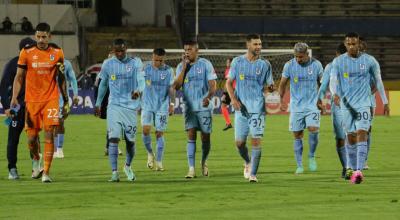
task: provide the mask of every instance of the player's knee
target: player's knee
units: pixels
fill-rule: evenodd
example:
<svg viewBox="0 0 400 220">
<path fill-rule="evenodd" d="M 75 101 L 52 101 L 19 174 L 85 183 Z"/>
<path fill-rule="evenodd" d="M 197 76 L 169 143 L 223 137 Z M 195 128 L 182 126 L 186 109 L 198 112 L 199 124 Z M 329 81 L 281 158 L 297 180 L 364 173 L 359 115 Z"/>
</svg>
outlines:
<svg viewBox="0 0 400 220">
<path fill-rule="evenodd" d="M 151 128 L 150 126 L 143 126 L 143 135 L 148 136 L 150 134 Z"/>
<path fill-rule="evenodd" d="M 187 133 L 189 141 L 190 140 L 195 140 L 197 139 L 196 130 L 195 128 L 191 128 L 193 129 L 188 129 Z"/>
<path fill-rule="evenodd" d="M 357 140 L 358 142 L 362 142 L 367 141 L 368 137 L 368 131 L 364 130 L 358 130 L 357 133 Z"/>
<path fill-rule="evenodd" d="M 304 132 L 302 131 L 297 131 L 293 132 L 293 135 L 295 139 L 299 139 L 303 138 Z"/>
<path fill-rule="evenodd" d="M 261 143 L 261 138 L 252 138 L 251 141 L 252 146 L 255 147 L 255 146 L 259 147 Z"/>
<path fill-rule="evenodd" d="M 236 144 L 237 148 L 242 148 L 246 146 L 246 142 L 242 140 L 236 140 Z"/>
<path fill-rule="evenodd" d="M 339 147 L 339 148 L 344 146 L 345 144 L 345 140 L 340 138 L 337 138 L 336 141 L 336 146 Z"/>
<path fill-rule="evenodd" d="M 156 134 L 156 138 L 161 138 L 163 136 L 163 132 L 159 131 L 156 131 L 155 134 Z"/>
<path fill-rule="evenodd" d="M 357 136 L 355 133 L 348 133 L 347 135 L 347 139 L 349 144 L 352 145 L 356 144 Z"/>
<path fill-rule="evenodd" d="M 208 133 L 202 133 L 201 136 L 202 142 L 209 142 L 210 140 L 210 134 Z"/>
<path fill-rule="evenodd" d="M 319 132 L 319 127 L 308 127 L 308 131 L 311 132 L 315 133 L 318 132 Z"/>
<path fill-rule="evenodd" d="M 109 142 L 112 143 L 113 143 L 116 144 L 114 143 L 118 144 L 119 142 L 119 138 L 109 138 Z"/>
</svg>

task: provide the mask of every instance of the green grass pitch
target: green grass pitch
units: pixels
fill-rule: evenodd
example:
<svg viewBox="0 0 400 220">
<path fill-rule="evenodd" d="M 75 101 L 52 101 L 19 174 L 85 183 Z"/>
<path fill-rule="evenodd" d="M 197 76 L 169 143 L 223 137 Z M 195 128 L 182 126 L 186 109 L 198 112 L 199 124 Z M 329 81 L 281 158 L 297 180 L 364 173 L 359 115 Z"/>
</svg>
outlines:
<svg viewBox="0 0 400 220">
<path fill-rule="evenodd" d="M 121 183 L 108 183 L 111 173 L 107 157 L 103 155 L 106 121 L 95 118 L 90 115 L 80 116 L 72 115 L 66 122 L 66 133 L 64 151 L 65 159 L 54 159 L 51 172 L 54 183 L 46 184 L 30 178 L 31 163 L 26 145 L 25 133 L 22 134 L 18 152 L 19 158 L 18 169 L 22 179 L 15 181 L 8 180 L 6 153 L 7 129 L 3 124 L 0 128 L 0 219 L 170 219 L 352 219 L 400 219 L 400 135 L 400 117 L 378 117 L 374 120 L 372 146 L 368 163 L 371 169 L 364 172 L 365 182 L 359 185 L 352 185 L 340 178 L 340 165 L 335 148 L 330 117 L 326 116 L 322 117 L 320 139 L 317 151 L 318 172 L 309 173 L 305 162 L 305 175 L 294 176 L 295 166 L 292 143 L 293 139 L 288 130 L 288 116 L 267 116 L 265 134 L 262 143 L 262 158 L 258 174 L 259 184 L 249 184 L 243 177 L 243 163 L 238 154 L 234 145 L 234 133 L 233 129 L 223 133 L 224 122 L 222 116 L 216 115 L 213 122 L 212 147 L 209 159 L 210 178 L 201 177 L 199 161 L 201 157 L 201 142 L 197 141 L 196 169 L 198 178 L 191 180 L 183 179 L 187 171 L 186 148 L 186 135 L 183 129 L 183 118 L 179 115 L 171 117 L 166 135 L 166 148 L 164 160 L 165 172 L 150 171 L 146 166 L 147 157 L 141 139 L 141 131 L 137 135 L 137 145 L 133 168 L 137 176 L 137 181 L 133 183 L 127 181 L 121 169 Z M 308 145 L 306 133 L 305 144 L 304 161 L 307 162 Z M 124 156 L 119 158 L 119 168 L 123 166 Z"/>
</svg>

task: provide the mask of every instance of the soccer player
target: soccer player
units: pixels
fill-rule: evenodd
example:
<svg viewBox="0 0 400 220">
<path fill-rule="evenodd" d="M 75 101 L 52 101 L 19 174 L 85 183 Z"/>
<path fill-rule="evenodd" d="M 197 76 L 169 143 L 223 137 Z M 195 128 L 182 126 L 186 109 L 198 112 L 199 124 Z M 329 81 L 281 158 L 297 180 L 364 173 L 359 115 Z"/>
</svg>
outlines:
<svg viewBox="0 0 400 220">
<path fill-rule="evenodd" d="M 226 86 L 228 92 L 233 106 L 235 110 L 235 138 L 236 146 L 240 155 L 244 161 L 244 178 L 249 180 L 249 182 L 257 182 L 257 172 L 261 158 L 261 139 L 264 133 L 266 107 L 265 98 L 268 91 L 273 92 L 272 65 L 266 60 L 260 58 L 262 42 L 259 34 L 249 34 L 246 38 L 247 51 L 246 54 L 234 58 L 232 62 Z M 251 161 L 248 153 L 248 149 L 246 143 L 249 132 L 251 136 Z M 236 90 L 233 86 L 234 81 L 236 81 Z"/>
<path fill-rule="evenodd" d="M 346 177 L 345 176 L 347 165 L 347 154 L 345 146 L 345 133 L 343 127 L 343 116 L 341 111 L 339 107 L 334 104 L 333 100 L 333 96 L 331 96 L 331 103 L 330 101 L 331 109 L 331 116 L 333 127 L 336 143 L 336 150 L 338 154 L 340 162 L 342 166 L 342 178 Z M 332 62 L 326 65 L 321 82 L 321 84 L 318 95 L 321 104 L 323 99 L 330 84 L 330 75 L 332 67 Z M 346 48 L 344 43 L 340 43 L 336 49 L 336 57 L 347 52 Z"/>
<path fill-rule="evenodd" d="M 164 132 L 166 130 L 168 119 L 168 115 L 172 115 L 174 110 L 175 90 L 172 86 L 174 81 L 174 76 L 172 68 L 164 63 L 166 51 L 162 48 L 157 48 L 153 50 L 152 61 L 144 65 L 145 80 L 146 84 L 144 91 L 143 90 L 142 102 L 141 123 L 143 127 L 143 134 L 142 136 L 144 144 L 148 154 L 148 159 L 147 164 L 148 168 L 153 169 L 154 165 L 154 155 L 152 147 L 150 131 L 153 124 L 156 130 L 155 132 L 157 145 L 156 164 L 156 171 L 164 171 L 162 162 L 165 145 Z"/>
<path fill-rule="evenodd" d="M 317 96 L 319 80 L 322 78 L 323 70 L 322 64 L 317 60 L 313 58 L 310 58 L 308 51 L 309 47 L 306 43 L 300 42 L 295 44 L 294 49 L 294 58 L 287 62 L 284 66 L 282 76 L 280 83 L 279 91 L 281 99 L 281 111 L 287 111 L 287 105 L 283 103 L 283 98 L 286 91 L 287 82 L 290 81 L 290 109 L 289 130 L 293 132 L 294 138 L 294 150 L 297 166 L 295 174 L 302 174 L 304 170 L 302 162 L 303 142 L 304 130 L 307 128 L 309 132 L 309 142 L 310 150 L 308 155 L 309 161 L 309 171 L 317 171 L 317 165 L 315 155 L 316 149 L 318 144 L 320 120 L 320 111 L 317 106 L 323 106 Z"/>
<path fill-rule="evenodd" d="M 195 170 L 195 156 L 196 148 L 197 130 L 201 130 L 202 152 L 201 167 L 203 176 L 209 176 L 209 170 L 206 162 L 211 148 L 210 136 L 212 129 L 212 112 L 213 106 L 211 100 L 215 93 L 216 89 L 216 82 L 217 76 L 211 63 L 211 62 L 204 58 L 200 58 L 198 55 L 198 44 L 194 41 L 189 41 L 184 43 L 184 53 L 182 62 L 177 67 L 176 72 L 177 74 L 173 86 L 177 90 L 182 88 L 183 92 L 183 98 L 185 106 L 184 110 L 185 126 L 187 133 L 188 140 L 187 145 L 187 154 L 189 167 L 189 171 L 185 177 L 189 179 L 196 177 Z"/>
<path fill-rule="evenodd" d="M 54 145 L 55 147 L 54 152 L 54 156 L 52 157 L 59 158 L 64 158 L 63 148 L 65 131 L 64 120 L 63 116 L 60 113 L 60 123 L 55 132 L 54 139 Z M 78 99 L 78 92 L 77 81 L 76 79 L 74 70 L 73 70 L 71 62 L 68 60 L 64 60 L 64 70 L 66 78 L 67 87 L 68 89 L 68 82 L 71 86 L 73 91 L 73 105 L 77 105 L 79 100 Z M 60 106 L 64 105 L 62 96 L 60 94 Z"/>
<path fill-rule="evenodd" d="M 119 182 L 118 163 L 118 145 L 121 136 L 126 140 L 126 160 L 123 168 L 128 180 L 133 182 L 136 178 L 131 168 L 131 164 L 135 154 L 135 137 L 137 129 L 137 110 L 140 105 L 140 96 L 144 89 L 145 83 L 141 58 L 134 58 L 128 57 L 126 53 L 127 47 L 125 40 L 116 38 L 113 42 L 113 50 L 115 55 L 111 58 L 105 60 L 102 66 L 100 74 L 101 81 L 99 87 L 98 95 L 95 106 L 95 115 L 101 116 L 101 104 L 108 87 L 110 88 L 109 101 L 107 109 L 107 126 L 109 142 L 109 159 L 112 171 L 111 182 Z"/>
<path fill-rule="evenodd" d="M 21 50 L 18 62 L 18 67 L 13 86 L 13 96 L 10 104 L 12 108 L 18 105 L 18 97 L 24 80 L 26 80 L 25 93 L 26 110 L 25 127 L 28 138 L 28 144 L 30 151 L 33 156 L 32 165 L 32 178 L 38 179 L 42 174 L 42 181 L 47 183 L 52 181 L 49 175 L 49 173 L 53 157 L 54 149 L 53 136 L 55 129 L 59 124 L 59 87 L 64 100 L 64 105 L 62 111 L 63 116 L 66 117 L 68 113 L 68 97 L 66 89 L 65 76 L 63 73 L 63 67 L 64 57 L 63 50 L 56 45 L 48 42 L 51 38 L 50 27 L 47 23 L 39 23 L 36 27 L 35 36 L 37 43 Z M 39 132 L 43 128 L 45 132 L 44 161 L 44 169 L 42 173 L 40 162 L 38 138 Z"/>
<path fill-rule="evenodd" d="M 368 131 L 370 127 L 371 117 L 371 78 L 374 78 L 375 85 L 381 95 L 384 106 L 384 113 L 388 115 L 389 111 L 388 101 L 385 94 L 380 72 L 380 68 L 378 62 L 370 55 L 360 52 L 360 46 L 359 35 L 353 32 L 346 34 L 344 43 L 348 52 L 334 59 L 331 72 L 331 83 L 336 83 L 337 85 L 331 86 L 331 92 L 334 97 L 334 103 L 340 106 L 343 112 L 343 119 L 344 125 L 347 135 L 347 148 L 349 164 L 354 171 L 351 176 L 351 183 L 360 184 L 363 180 L 362 170 L 364 166 L 367 153 L 367 143 Z"/>
<path fill-rule="evenodd" d="M 223 131 L 225 131 L 233 127 L 230 119 L 229 114 L 228 106 L 230 105 L 231 101 L 229 97 L 229 95 L 227 91 L 224 91 L 221 98 L 221 111 L 223 115 L 226 125 Z M 224 75 L 225 79 L 228 79 L 228 77 L 232 60 L 232 58 L 228 58 L 226 61 L 226 67 Z M 233 88 L 235 88 L 235 83 L 234 81 Z"/>
<path fill-rule="evenodd" d="M 17 158 L 19 139 L 24 126 L 25 114 L 25 105 L 24 98 L 25 94 L 24 81 L 20 93 L 17 98 L 20 106 L 18 111 L 16 112 L 10 108 L 10 102 L 12 97 L 13 83 L 14 79 L 16 75 L 17 67 L 17 63 L 20 56 L 16 56 L 8 62 L 5 66 L 0 84 L 0 91 L 1 103 L 5 111 L 7 117 L 11 118 L 11 122 L 8 126 L 8 135 L 7 152 L 8 166 L 9 174 L 8 179 L 15 180 L 20 178 L 18 173 L 16 164 L 17 162 Z M 23 48 L 36 43 L 33 39 L 28 37 L 21 40 L 19 44 L 19 50 L 21 51 Z"/>
</svg>

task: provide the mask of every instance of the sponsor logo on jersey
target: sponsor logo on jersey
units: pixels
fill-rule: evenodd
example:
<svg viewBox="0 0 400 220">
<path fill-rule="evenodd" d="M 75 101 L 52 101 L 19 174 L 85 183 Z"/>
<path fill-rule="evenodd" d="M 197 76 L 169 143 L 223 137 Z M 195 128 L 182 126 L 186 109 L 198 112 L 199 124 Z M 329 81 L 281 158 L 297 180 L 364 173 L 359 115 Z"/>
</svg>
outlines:
<svg viewBox="0 0 400 220">
<path fill-rule="evenodd" d="M 111 75 L 111 80 L 114 81 L 116 80 L 116 75 L 114 74 Z"/>
<path fill-rule="evenodd" d="M 360 64 L 360 69 L 363 70 L 365 69 L 365 64 Z"/>
<path fill-rule="evenodd" d="M 344 78 L 349 78 L 349 73 L 345 72 L 343 74 Z"/>
<path fill-rule="evenodd" d="M 150 80 L 146 80 L 146 83 L 149 87 L 151 84 L 151 80 L 149 79 Z"/>
<path fill-rule="evenodd" d="M 239 78 L 240 80 L 244 80 L 245 77 L 243 73 L 241 73 L 240 75 L 239 73 Z"/>
<path fill-rule="evenodd" d="M 126 65 L 126 71 L 129 72 L 132 70 L 132 66 L 130 65 Z"/>
</svg>

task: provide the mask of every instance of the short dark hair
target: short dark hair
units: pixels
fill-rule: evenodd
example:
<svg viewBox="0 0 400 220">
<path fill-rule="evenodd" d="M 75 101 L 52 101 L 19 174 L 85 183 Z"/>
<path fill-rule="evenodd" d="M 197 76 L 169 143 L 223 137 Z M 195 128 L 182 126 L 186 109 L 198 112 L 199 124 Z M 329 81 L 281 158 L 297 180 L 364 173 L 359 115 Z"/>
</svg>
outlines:
<svg viewBox="0 0 400 220">
<path fill-rule="evenodd" d="M 27 38 L 23 38 L 19 43 L 19 48 L 20 50 L 25 47 L 30 46 L 36 43 L 37 42 L 29 37 L 25 37 Z"/>
<path fill-rule="evenodd" d="M 360 37 L 358 33 L 354 32 L 350 32 L 346 34 L 345 37 L 346 38 L 359 38 Z"/>
<path fill-rule="evenodd" d="M 39 23 L 36 27 L 36 31 L 47 32 L 49 33 L 50 31 L 50 25 L 48 23 L 42 22 L 43 23 Z"/>
<path fill-rule="evenodd" d="M 246 41 L 251 41 L 253 39 L 261 39 L 260 35 L 258 34 L 253 34 L 255 33 L 251 34 L 248 34 L 246 37 Z"/>
<path fill-rule="evenodd" d="M 198 45 L 198 42 L 196 40 L 192 39 L 188 39 L 184 41 L 184 45 Z"/>
<path fill-rule="evenodd" d="M 361 36 L 359 36 L 359 40 L 362 41 L 366 41 L 365 37 Z"/>
<path fill-rule="evenodd" d="M 158 56 L 163 56 L 167 53 L 166 52 L 164 48 L 156 48 L 153 50 L 153 54 L 154 54 Z"/>
<path fill-rule="evenodd" d="M 126 47 L 127 44 L 125 40 L 120 38 L 115 39 L 113 40 L 113 44 L 111 45 L 116 46 L 125 45 Z"/>
<path fill-rule="evenodd" d="M 336 52 L 340 54 L 343 54 L 347 52 L 347 50 L 344 43 L 341 43 L 337 45 Z"/>
</svg>

